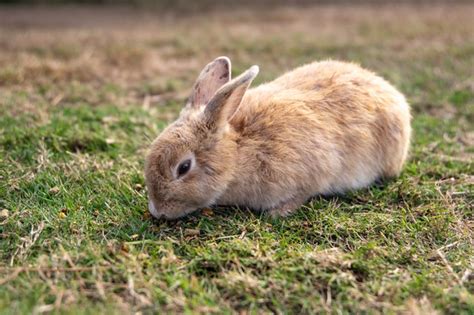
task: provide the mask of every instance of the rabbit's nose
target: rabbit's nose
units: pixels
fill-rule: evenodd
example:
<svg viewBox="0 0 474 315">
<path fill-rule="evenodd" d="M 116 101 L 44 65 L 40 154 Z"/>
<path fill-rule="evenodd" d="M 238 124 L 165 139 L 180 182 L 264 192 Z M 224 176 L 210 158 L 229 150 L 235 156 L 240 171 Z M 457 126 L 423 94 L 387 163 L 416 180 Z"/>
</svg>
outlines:
<svg viewBox="0 0 474 315">
<path fill-rule="evenodd" d="M 151 200 L 149 200 L 149 202 L 148 206 L 149 210 L 153 217 L 157 218 L 158 219 L 163 215 L 159 213 Z"/>
</svg>

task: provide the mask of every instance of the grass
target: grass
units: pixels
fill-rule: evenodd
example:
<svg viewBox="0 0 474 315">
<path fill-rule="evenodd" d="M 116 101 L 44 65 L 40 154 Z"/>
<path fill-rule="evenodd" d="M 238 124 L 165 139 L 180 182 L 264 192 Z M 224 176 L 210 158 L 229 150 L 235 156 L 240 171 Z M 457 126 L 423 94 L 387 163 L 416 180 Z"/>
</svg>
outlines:
<svg viewBox="0 0 474 315">
<path fill-rule="evenodd" d="M 474 33 L 470 27 L 474 6 L 462 5 L 349 7 L 331 6 L 296 8 L 279 7 L 266 11 L 239 9 L 181 16 L 129 10 L 125 21 L 122 9 L 111 9 L 100 19 L 101 8 L 78 10 L 75 17 L 68 8 L 27 10 L 11 8 L 0 11 L 0 265 L 0 313 L 6 313 L 170 313 L 423 313 L 470 314 L 474 313 L 473 172 L 474 118 Z M 405 93 L 412 105 L 414 134 L 411 156 L 401 176 L 389 182 L 341 196 L 314 199 L 290 218 L 273 220 L 243 209 L 214 208 L 175 222 L 155 221 L 147 214 L 147 201 L 142 172 L 144 155 L 149 143 L 177 114 L 200 67 L 216 56 L 225 54 L 233 58 L 235 74 L 256 62 L 262 68 L 257 83 L 270 80 L 286 70 L 314 59 L 335 58 L 355 61 L 385 76 Z"/>
</svg>

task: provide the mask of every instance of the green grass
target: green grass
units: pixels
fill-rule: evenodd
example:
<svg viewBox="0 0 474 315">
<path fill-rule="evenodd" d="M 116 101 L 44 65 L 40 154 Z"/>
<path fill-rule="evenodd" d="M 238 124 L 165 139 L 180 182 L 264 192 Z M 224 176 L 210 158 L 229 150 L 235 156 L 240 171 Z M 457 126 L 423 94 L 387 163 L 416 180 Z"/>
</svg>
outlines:
<svg viewBox="0 0 474 315">
<path fill-rule="evenodd" d="M 348 18 L 350 32 L 336 25 L 312 37 L 313 16 L 327 17 L 317 9 L 274 10 L 263 18 L 243 12 L 243 19 L 222 17 L 230 26 L 230 38 L 211 31 L 222 22 L 218 13 L 209 22 L 206 16 L 191 17 L 196 25 L 188 40 L 178 40 L 188 28 L 187 19 L 175 21 L 174 27 L 161 34 L 145 35 L 140 31 L 102 29 L 104 34 L 85 29 L 75 34 L 65 30 L 36 29 L 31 38 L 20 38 L 21 27 L 0 35 L 0 80 L 0 194 L 0 250 L 0 313 L 54 312 L 67 314 L 124 313 L 249 313 L 421 313 L 474 314 L 474 265 L 473 122 L 474 117 L 473 58 L 474 33 L 467 26 L 473 6 L 454 8 L 444 21 L 428 9 L 402 25 L 391 7 L 381 19 L 369 8 L 359 9 L 360 18 Z M 271 219 L 244 209 L 218 208 L 171 222 L 153 220 L 148 213 L 142 165 L 148 144 L 177 114 L 195 75 L 208 59 L 223 53 L 233 57 L 236 74 L 253 62 L 263 65 L 259 83 L 273 78 L 284 70 L 313 59 L 338 58 L 354 60 L 384 75 L 406 94 L 413 108 L 413 139 L 410 158 L 400 178 L 342 196 L 317 197 L 288 219 Z M 269 31 L 248 37 L 239 33 L 265 22 Z M 175 66 L 155 65 L 156 57 L 173 60 Z M 280 18 L 290 22 L 286 34 L 280 32 Z M 102 40 L 109 31 L 114 37 L 106 50 Z M 420 8 L 403 8 L 397 13 L 418 12 Z M 365 14 L 376 17 L 371 21 L 364 18 Z M 123 41 L 138 44 L 131 48 Z"/>
</svg>

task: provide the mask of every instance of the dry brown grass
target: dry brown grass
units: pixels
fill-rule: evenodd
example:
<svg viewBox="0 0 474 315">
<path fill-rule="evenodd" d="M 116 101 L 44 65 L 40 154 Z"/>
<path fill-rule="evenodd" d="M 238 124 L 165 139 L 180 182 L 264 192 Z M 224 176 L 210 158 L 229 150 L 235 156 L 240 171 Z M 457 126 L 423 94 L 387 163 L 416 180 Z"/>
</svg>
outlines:
<svg viewBox="0 0 474 315">
<path fill-rule="evenodd" d="M 88 95 L 85 100 L 89 103 L 113 102 L 119 104 L 141 103 L 146 93 L 160 94 L 174 91 L 182 98 L 202 65 L 217 55 L 226 54 L 232 58 L 238 69 L 252 63 L 261 64 L 263 79 L 270 79 L 284 70 L 316 58 L 340 58 L 361 60 L 367 66 L 387 72 L 413 60 L 430 58 L 434 61 L 454 47 L 474 42 L 471 20 L 474 15 L 474 7 L 469 5 L 427 5 L 414 8 L 408 5 L 360 6 L 325 6 L 300 8 L 282 7 L 263 9 L 237 9 L 227 12 L 223 9 L 205 14 L 183 15 L 171 12 L 164 13 L 122 8 L 40 8 L 31 9 L 3 8 L 0 12 L 0 78 L 4 92 L 28 89 L 31 98 L 40 97 L 53 104 L 75 97 L 74 84 L 79 82 L 82 89 L 100 89 L 107 85 L 116 85 L 120 92 L 105 92 L 101 95 Z M 47 86 L 47 95 L 38 95 L 38 86 Z M 473 85 L 471 80 L 455 82 L 458 86 Z M 399 71 L 409 74 L 413 65 Z M 144 92 L 143 85 L 150 89 Z M 440 76 L 450 76 L 447 72 Z"/>
</svg>

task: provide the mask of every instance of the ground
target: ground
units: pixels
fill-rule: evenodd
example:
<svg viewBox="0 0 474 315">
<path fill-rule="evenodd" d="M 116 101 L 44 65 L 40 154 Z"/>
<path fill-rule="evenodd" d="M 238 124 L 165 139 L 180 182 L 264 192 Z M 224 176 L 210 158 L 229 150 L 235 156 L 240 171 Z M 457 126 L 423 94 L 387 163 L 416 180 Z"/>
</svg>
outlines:
<svg viewBox="0 0 474 315">
<path fill-rule="evenodd" d="M 335 6 L 251 8 L 219 8 L 211 12 L 156 12 L 151 8 L 0 8 L 0 313 L 119 313 L 150 312 L 173 313 L 429 313 L 474 314 L 473 172 L 474 138 L 474 53 L 473 4 L 445 6 L 438 4 L 422 6 Z M 207 209 L 182 220 L 171 222 L 153 220 L 148 214 L 142 164 L 147 147 L 164 126 L 176 117 L 201 67 L 220 54 L 232 58 L 234 76 L 253 64 L 261 65 L 256 84 L 267 81 L 296 66 L 313 60 L 330 59 L 350 60 L 379 73 L 405 93 L 412 107 L 414 135 L 409 159 L 400 178 L 342 196 L 313 199 L 290 218 L 276 220 L 242 209 Z"/>
</svg>

